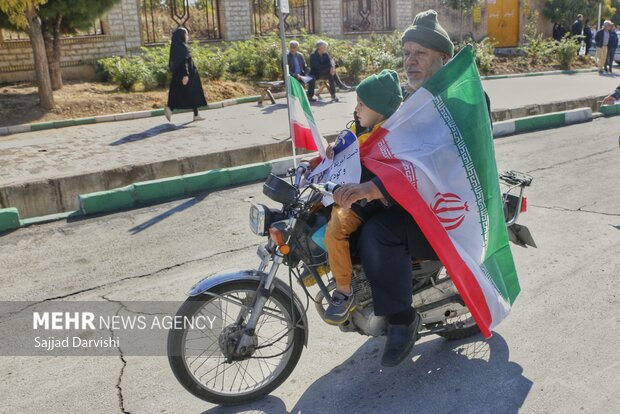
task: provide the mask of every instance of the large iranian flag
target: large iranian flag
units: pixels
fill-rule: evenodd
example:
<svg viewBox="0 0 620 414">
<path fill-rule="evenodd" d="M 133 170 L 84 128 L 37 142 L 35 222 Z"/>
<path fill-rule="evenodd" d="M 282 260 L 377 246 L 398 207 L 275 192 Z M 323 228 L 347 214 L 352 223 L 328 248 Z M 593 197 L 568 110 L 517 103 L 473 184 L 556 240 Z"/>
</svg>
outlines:
<svg viewBox="0 0 620 414">
<path fill-rule="evenodd" d="M 293 145 L 297 148 L 301 148 L 313 151 L 319 151 L 322 157 L 325 157 L 325 151 L 326 143 L 319 131 L 315 121 L 304 89 L 298 80 L 289 75 L 290 85 L 289 94 L 290 116 L 290 121 L 292 125 Z"/>
<path fill-rule="evenodd" d="M 508 313 L 520 289 L 507 235 L 488 110 L 471 46 L 467 46 L 400 107 L 367 142 L 361 149 L 362 163 L 379 177 L 392 197 L 411 214 L 430 242 L 451 277 L 485 337 L 491 337 L 491 331 Z"/>
</svg>

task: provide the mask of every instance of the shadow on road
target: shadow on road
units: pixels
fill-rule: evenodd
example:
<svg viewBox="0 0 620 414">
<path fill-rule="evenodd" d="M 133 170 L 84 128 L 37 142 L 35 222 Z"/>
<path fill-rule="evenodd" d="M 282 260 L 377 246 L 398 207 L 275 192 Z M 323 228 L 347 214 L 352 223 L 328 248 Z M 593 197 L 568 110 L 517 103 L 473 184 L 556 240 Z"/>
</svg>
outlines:
<svg viewBox="0 0 620 414">
<path fill-rule="evenodd" d="M 284 103 L 278 103 L 276 104 L 271 104 L 262 107 L 262 113 L 265 114 L 270 114 L 277 111 L 282 110 L 286 110 L 288 104 Z"/>
<path fill-rule="evenodd" d="M 523 375 L 522 366 L 509 360 L 509 350 L 507 342 L 496 332 L 489 341 L 483 341 L 480 336 L 458 341 L 433 340 L 416 345 L 409 360 L 392 369 L 382 369 L 379 363 L 384 341 L 383 337 L 370 339 L 342 364 L 314 382 L 302 395 L 290 412 L 295 414 L 310 413 L 430 413 L 447 412 L 470 413 L 517 413 L 529 394 L 533 383 Z M 271 396 L 262 400 L 238 407 L 216 407 L 202 414 L 247 413 L 289 413 L 281 399 Z M 299 371 L 294 371 L 287 381 L 304 374 Z"/>
<path fill-rule="evenodd" d="M 109 144 L 111 146 L 116 146 L 139 141 L 156 136 L 161 134 L 175 131 L 185 129 L 191 122 L 184 123 L 186 124 L 177 125 L 169 123 L 158 125 L 149 129 L 145 131 L 133 134 L 128 135 L 116 141 Z"/>
<path fill-rule="evenodd" d="M 200 202 L 206 198 L 208 194 L 202 194 L 186 201 L 179 205 L 163 213 L 150 219 L 149 220 L 130 229 L 128 231 L 131 235 L 135 235 L 153 226 L 175 214 L 176 214 L 192 207 Z"/>
</svg>

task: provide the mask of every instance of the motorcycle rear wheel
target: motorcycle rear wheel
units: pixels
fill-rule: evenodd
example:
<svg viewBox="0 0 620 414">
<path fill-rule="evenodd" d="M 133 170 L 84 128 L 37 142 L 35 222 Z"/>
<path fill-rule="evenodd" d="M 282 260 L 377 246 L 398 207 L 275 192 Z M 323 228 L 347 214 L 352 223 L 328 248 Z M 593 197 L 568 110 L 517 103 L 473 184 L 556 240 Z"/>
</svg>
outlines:
<svg viewBox="0 0 620 414">
<path fill-rule="evenodd" d="M 468 317 L 463 323 L 463 327 L 458 327 L 458 321 L 456 326 L 448 329 L 442 332 L 438 332 L 437 334 L 449 340 L 457 340 L 467 338 L 475 335 L 480 333 L 480 329 L 477 324 L 473 320 L 471 314 L 464 315 L 462 316 Z"/>
<path fill-rule="evenodd" d="M 171 329 L 168 338 L 168 352 L 170 366 L 177 379 L 185 389 L 200 399 L 219 405 L 234 405 L 246 403 L 265 396 L 282 384 L 294 369 L 301 355 L 305 339 L 305 332 L 298 322 L 301 317 L 295 307 L 291 308 L 291 298 L 287 293 L 276 288 L 272 293 L 257 324 L 256 331 L 256 351 L 248 358 L 238 361 L 227 362 L 222 349 L 221 341 L 223 329 L 208 333 L 202 330 L 202 338 L 193 338 L 193 333 L 188 329 Z M 178 311 L 177 316 L 190 318 L 194 316 L 205 315 L 205 309 L 209 309 L 212 316 L 221 316 L 221 328 L 234 327 L 237 317 L 244 306 L 251 306 L 259 285 L 258 281 L 249 280 L 229 282 L 218 286 L 209 291 L 221 297 L 206 294 L 188 298 Z M 229 310 L 236 305 L 237 309 Z"/>
<path fill-rule="evenodd" d="M 480 329 L 473 319 L 471 312 L 446 321 L 447 329 L 436 334 L 449 340 L 458 340 L 470 337 L 480 333 Z M 441 268 L 434 277 L 437 282 L 449 277 L 445 269 L 446 268 Z"/>
</svg>

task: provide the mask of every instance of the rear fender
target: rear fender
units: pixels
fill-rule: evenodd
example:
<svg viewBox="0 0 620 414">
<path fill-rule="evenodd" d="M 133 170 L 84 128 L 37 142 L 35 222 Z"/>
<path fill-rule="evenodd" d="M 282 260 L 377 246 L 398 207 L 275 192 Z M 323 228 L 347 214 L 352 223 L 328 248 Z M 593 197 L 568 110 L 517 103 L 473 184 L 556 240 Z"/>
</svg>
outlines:
<svg viewBox="0 0 620 414">
<path fill-rule="evenodd" d="M 512 226 L 507 227 L 507 231 L 510 241 L 522 247 L 527 247 L 528 245 L 536 248 L 537 246 L 528 228 L 525 226 L 517 224 L 510 225 Z"/>
<path fill-rule="evenodd" d="M 260 281 L 267 278 L 267 274 L 256 270 L 243 270 L 230 273 L 220 273 L 205 277 L 194 285 L 187 293 L 188 296 L 198 296 L 221 284 L 237 281 L 248 280 Z M 305 334 L 304 343 L 306 347 L 309 333 L 309 327 L 306 313 L 297 295 L 293 291 L 293 299 L 296 310 L 302 317 L 302 322 Z M 291 293 L 291 288 L 283 281 L 274 277 L 274 289 L 278 289 L 282 291 L 289 297 Z"/>
</svg>

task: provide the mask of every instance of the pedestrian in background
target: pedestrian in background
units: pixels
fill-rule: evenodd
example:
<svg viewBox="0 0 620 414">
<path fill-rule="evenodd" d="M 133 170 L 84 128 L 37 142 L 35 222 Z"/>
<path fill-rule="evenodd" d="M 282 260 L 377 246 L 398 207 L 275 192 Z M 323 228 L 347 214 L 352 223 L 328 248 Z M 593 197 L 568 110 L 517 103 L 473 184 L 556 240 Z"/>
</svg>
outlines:
<svg viewBox="0 0 620 414">
<path fill-rule="evenodd" d="M 613 23 L 611 23 L 611 28 L 609 32 L 609 38 L 607 52 L 605 67 L 605 72 L 612 73 L 612 68 L 614 61 L 615 52 L 618 45 L 618 35 L 614 29 Z"/>
<path fill-rule="evenodd" d="M 165 109 L 165 116 L 170 123 L 173 109 L 193 109 L 194 116 L 193 121 L 200 121 L 205 119 L 199 115 L 198 108 L 206 106 L 207 102 L 202 87 L 200 78 L 197 70 L 194 65 L 191 52 L 187 44 L 189 37 L 187 29 L 180 27 L 174 31 L 172 36 L 169 60 L 169 69 L 172 74 L 172 78 L 169 90 L 167 107 Z"/>
<path fill-rule="evenodd" d="M 565 36 L 566 32 L 566 30 L 561 23 L 557 23 L 557 26 L 554 25 L 553 39 L 559 42 Z"/>
<path fill-rule="evenodd" d="M 596 52 L 596 58 L 598 70 L 599 75 L 603 73 L 603 68 L 606 62 L 607 56 L 608 45 L 610 36 L 610 32 L 611 22 L 607 19 L 602 26 L 604 27 L 595 34 Z"/>
<path fill-rule="evenodd" d="M 340 100 L 336 95 L 336 84 L 343 90 L 349 90 L 350 88 L 341 81 L 336 71 L 336 64 L 327 51 L 328 43 L 322 40 L 320 40 L 315 43 L 316 48 L 310 57 L 310 66 L 311 74 L 315 80 L 323 79 L 328 81 L 332 101 L 338 102 Z M 310 88 L 309 84 L 308 96 L 314 95 L 314 88 Z"/>
<path fill-rule="evenodd" d="M 574 22 L 571 27 L 571 37 L 581 36 L 583 31 L 583 16 L 580 14 L 578 14 L 575 21 Z"/>
<path fill-rule="evenodd" d="M 306 83 L 303 78 L 306 77 L 312 78 L 308 82 L 308 92 L 307 94 L 308 100 L 312 102 L 317 100 L 313 96 L 315 85 L 315 81 L 309 72 L 304 55 L 299 50 L 299 42 L 292 40 L 289 44 L 289 52 L 287 55 L 287 59 L 289 71 L 289 74 L 294 77 L 303 84 Z"/>
<path fill-rule="evenodd" d="M 586 20 L 584 26 L 583 31 L 585 46 L 585 56 L 587 56 L 592 45 L 593 33 L 591 28 L 589 24 L 589 20 Z"/>
</svg>

